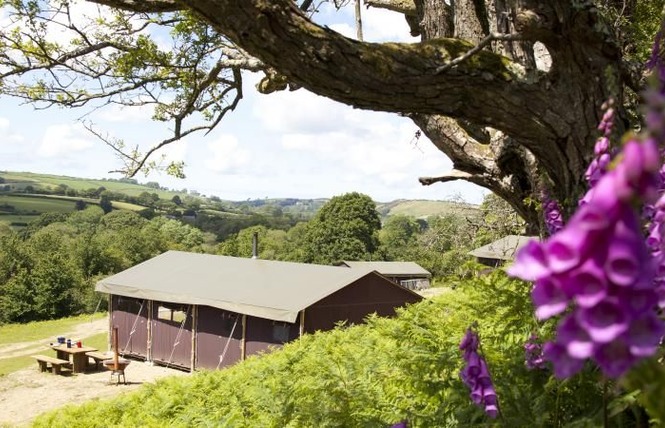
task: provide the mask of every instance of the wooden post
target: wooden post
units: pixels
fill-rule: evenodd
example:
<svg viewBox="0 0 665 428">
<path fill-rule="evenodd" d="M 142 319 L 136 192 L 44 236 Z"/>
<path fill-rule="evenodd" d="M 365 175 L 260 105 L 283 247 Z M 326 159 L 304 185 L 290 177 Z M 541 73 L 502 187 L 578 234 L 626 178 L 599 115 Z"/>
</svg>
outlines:
<svg viewBox="0 0 665 428">
<path fill-rule="evenodd" d="M 114 325 L 113 330 L 113 347 L 114 351 L 113 366 L 113 370 L 117 372 L 119 367 L 119 363 L 118 336 L 118 327 Z"/>
<path fill-rule="evenodd" d="M 302 337 L 305 331 L 305 309 L 303 309 L 300 313 L 300 321 L 299 336 Z"/>
<path fill-rule="evenodd" d="M 147 304 L 147 342 L 146 359 L 147 363 L 152 361 L 152 331 L 153 309 L 153 301 L 149 300 L 146 300 Z"/>
<path fill-rule="evenodd" d="M 247 317 L 244 313 L 242 316 L 242 328 L 241 349 L 241 360 L 245 360 L 246 356 L 246 319 Z"/>
<path fill-rule="evenodd" d="M 190 365 L 191 363 L 190 373 L 194 373 L 196 361 L 197 343 L 197 337 L 198 309 L 198 305 L 193 305 L 192 312 L 192 333 L 191 354 L 191 358 Z"/>
</svg>

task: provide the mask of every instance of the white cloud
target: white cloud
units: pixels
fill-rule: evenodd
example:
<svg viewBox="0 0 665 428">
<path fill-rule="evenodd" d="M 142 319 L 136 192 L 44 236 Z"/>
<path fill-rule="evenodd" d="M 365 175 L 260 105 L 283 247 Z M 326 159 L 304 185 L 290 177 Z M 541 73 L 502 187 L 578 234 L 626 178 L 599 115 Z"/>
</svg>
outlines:
<svg viewBox="0 0 665 428">
<path fill-rule="evenodd" d="M 349 108 L 342 104 L 314 94 L 305 90 L 299 90 L 294 92 L 281 92 L 256 98 L 252 111 L 264 127 L 271 131 L 284 132 L 312 132 L 333 131 L 340 128 L 340 117 Z"/>
<path fill-rule="evenodd" d="M 172 162 L 185 161 L 187 157 L 188 151 L 188 141 L 176 141 L 166 146 L 158 151 L 159 155 L 163 155 L 166 162 Z"/>
<path fill-rule="evenodd" d="M 409 27 L 403 15 L 399 13 L 383 9 L 370 7 L 370 8 L 362 7 L 361 14 L 363 37 L 365 41 L 376 42 L 410 42 L 419 41 L 419 38 L 411 37 Z M 315 14 L 314 19 L 345 36 L 351 38 L 356 38 L 355 16 L 355 10 L 354 1 L 347 6 L 337 11 L 329 2 L 321 6 L 322 14 Z"/>
<path fill-rule="evenodd" d="M 131 122 L 145 122 L 151 120 L 154 110 L 152 106 L 145 105 L 141 106 L 134 106 L 132 107 L 113 104 L 113 105 L 106 106 L 97 113 L 95 117 L 108 122 L 116 123 L 120 122 L 124 123 Z"/>
<path fill-rule="evenodd" d="M 53 157 L 66 156 L 76 152 L 83 151 L 93 146 L 92 138 L 88 132 L 82 125 L 78 124 L 74 125 L 66 124 L 49 125 L 45 131 L 40 145 L 37 151 L 38 155 L 44 157 Z"/>
<path fill-rule="evenodd" d="M 206 167 L 210 170 L 217 172 L 233 173 L 238 171 L 242 167 L 248 165 L 251 159 L 250 152 L 246 149 L 240 146 L 238 140 L 234 135 L 224 134 L 212 142 L 208 143 L 208 148 L 211 153 L 212 157 L 205 161 Z"/>
<path fill-rule="evenodd" d="M 366 41 L 381 42 L 382 41 L 407 42 L 416 42 L 420 39 L 411 36 L 409 27 L 403 15 L 399 13 L 393 12 L 384 9 L 371 8 L 364 9 L 361 13 L 363 24 L 363 36 Z"/>
<path fill-rule="evenodd" d="M 336 23 L 338 24 L 333 24 L 329 26 L 329 28 L 349 38 L 356 38 L 356 28 L 351 26 L 351 25 L 344 23 Z"/>
</svg>

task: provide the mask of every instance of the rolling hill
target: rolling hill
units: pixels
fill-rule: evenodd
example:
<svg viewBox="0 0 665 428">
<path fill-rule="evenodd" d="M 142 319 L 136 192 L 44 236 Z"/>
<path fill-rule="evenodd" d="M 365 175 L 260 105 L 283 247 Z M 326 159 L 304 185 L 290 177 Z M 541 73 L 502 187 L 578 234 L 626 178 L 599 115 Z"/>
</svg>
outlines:
<svg viewBox="0 0 665 428">
<path fill-rule="evenodd" d="M 308 199 L 288 198 L 278 198 L 238 201 L 222 200 L 215 196 L 204 197 L 195 191 L 186 192 L 160 187 L 158 183 L 150 182 L 143 184 L 134 179 L 94 179 L 27 172 L 0 171 L 0 202 L 0 221 L 21 224 L 26 223 L 30 218 L 43 212 L 65 212 L 74 211 L 76 200 L 82 200 L 87 203 L 96 204 L 99 200 L 92 197 L 81 197 L 81 193 L 91 193 L 102 188 L 111 192 L 124 194 L 133 197 L 148 193 L 157 196 L 162 200 L 171 201 L 174 197 L 194 199 L 200 203 L 200 211 L 210 215 L 230 216 L 256 213 L 271 216 L 278 212 L 290 214 L 303 219 L 311 218 L 329 199 L 325 198 Z M 450 201 L 401 199 L 389 202 L 377 202 L 377 210 L 383 219 L 395 215 L 406 215 L 424 219 L 431 216 L 439 216 L 449 214 L 475 215 L 478 209 L 476 205 Z M 142 210 L 144 206 L 114 200 L 113 205 L 115 209 Z M 37 195 L 31 193 L 51 193 L 60 191 L 64 195 Z M 78 196 L 67 196 L 68 193 L 78 193 Z"/>
</svg>

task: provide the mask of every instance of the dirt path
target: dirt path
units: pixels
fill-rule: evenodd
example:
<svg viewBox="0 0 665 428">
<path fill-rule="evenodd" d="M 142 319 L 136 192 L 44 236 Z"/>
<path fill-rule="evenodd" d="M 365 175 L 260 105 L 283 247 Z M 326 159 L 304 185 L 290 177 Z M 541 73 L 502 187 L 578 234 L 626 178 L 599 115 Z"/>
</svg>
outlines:
<svg viewBox="0 0 665 428">
<path fill-rule="evenodd" d="M 132 361 L 125 371 L 127 385 L 111 383 L 110 371 L 104 370 L 78 374 L 62 375 L 54 375 L 50 373 L 40 373 L 37 368 L 37 364 L 33 367 L 15 372 L 0 378 L 0 426 L 23 426 L 28 424 L 39 414 L 70 404 L 74 404 L 97 398 L 108 398 L 137 389 L 144 383 L 153 382 L 160 377 L 189 375 L 187 373 L 138 361 Z M 36 350 L 41 352 L 53 339 L 46 339 L 0 346 L 0 358 L 7 358 L 11 356 L 30 355 Z M 82 323 L 65 336 L 83 338 L 106 331 L 108 319 L 97 320 L 97 321 Z"/>
</svg>

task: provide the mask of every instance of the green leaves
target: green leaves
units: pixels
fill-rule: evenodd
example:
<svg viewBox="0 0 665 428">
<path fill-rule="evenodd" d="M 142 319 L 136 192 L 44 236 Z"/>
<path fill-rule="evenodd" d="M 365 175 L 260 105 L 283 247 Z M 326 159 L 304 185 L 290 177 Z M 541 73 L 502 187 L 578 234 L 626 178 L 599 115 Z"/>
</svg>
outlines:
<svg viewBox="0 0 665 428">
<path fill-rule="evenodd" d="M 345 260 L 366 260 L 378 247 L 378 232 L 381 227 L 381 222 L 375 204 L 369 196 L 354 192 L 334 197 L 322 207 L 315 217 L 307 224 L 304 243 L 305 249 L 304 262 L 326 264 L 332 264 Z"/>
</svg>

